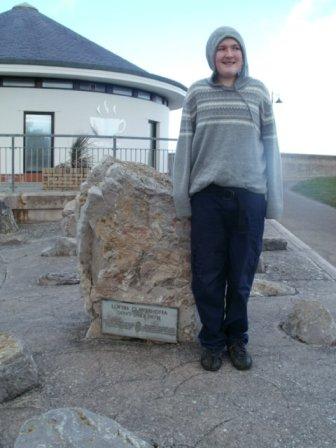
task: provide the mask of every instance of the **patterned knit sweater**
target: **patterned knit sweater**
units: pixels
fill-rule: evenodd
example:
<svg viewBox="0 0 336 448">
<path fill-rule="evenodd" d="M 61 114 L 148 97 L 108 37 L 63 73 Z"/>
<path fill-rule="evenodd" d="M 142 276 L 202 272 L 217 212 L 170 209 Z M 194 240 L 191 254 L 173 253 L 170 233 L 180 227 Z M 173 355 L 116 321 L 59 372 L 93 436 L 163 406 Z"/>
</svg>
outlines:
<svg viewBox="0 0 336 448">
<path fill-rule="evenodd" d="M 222 186 L 241 187 L 253 192 L 265 194 L 267 202 L 266 218 L 280 218 L 283 206 L 281 165 L 271 101 L 267 89 L 260 81 L 247 76 L 238 79 L 233 87 L 216 84 L 213 77 L 195 82 L 188 90 L 183 107 L 180 132 L 174 161 L 173 190 L 176 213 L 179 218 L 191 216 L 190 196 L 212 183 Z"/>
</svg>

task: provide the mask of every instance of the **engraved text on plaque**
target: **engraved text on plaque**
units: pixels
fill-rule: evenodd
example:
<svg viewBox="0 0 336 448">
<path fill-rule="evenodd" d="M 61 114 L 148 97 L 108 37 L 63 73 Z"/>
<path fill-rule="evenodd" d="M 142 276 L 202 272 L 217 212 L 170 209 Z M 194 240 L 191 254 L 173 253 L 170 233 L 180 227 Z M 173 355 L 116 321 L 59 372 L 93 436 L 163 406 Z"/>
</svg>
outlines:
<svg viewBox="0 0 336 448">
<path fill-rule="evenodd" d="M 177 329 L 178 309 L 174 308 L 157 305 L 140 304 L 113 300 L 102 300 L 102 333 L 113 334 L 144 339 L 149 339 L 168 342 L 177 342 Z"/>
</svg>

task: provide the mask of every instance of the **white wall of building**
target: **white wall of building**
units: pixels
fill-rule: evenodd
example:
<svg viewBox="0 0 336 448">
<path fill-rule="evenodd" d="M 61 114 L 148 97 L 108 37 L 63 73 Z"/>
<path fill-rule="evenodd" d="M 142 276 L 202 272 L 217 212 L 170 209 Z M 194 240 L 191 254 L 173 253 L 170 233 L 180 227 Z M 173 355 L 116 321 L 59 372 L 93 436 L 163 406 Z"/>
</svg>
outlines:
<svg viewBox="0 0 336 448">
<path fill-rule="evenodd" d="M 169 124 L 169 110 L 167 106 L 143 99 L 125 96 L 102 93 L 71 90 L 36 88 L 12 88 L 0 87 L 0 134 L 9 134 L 16 133 L 21 135 L 24 131 L 24 112 L 54 112 L 54 134 L 94 134 L 89 121 L 96 118 L 101 125 L 108 124 L 108 120 L 125 120 L 126 126 L 123 132 L 118 135 L 129 136 L 150 137 L 150 128 L 149 119 L 158 123 L 158 137 L 168 138 Z M 135 161 L 144 161 L 148 152 L 144 149 L 150 147 L 148 141 L 119 140 L 118 147 L 137 148 L 143 148 L 143 153 L 133 151 Z M 0 173 L 11 173 L 10 153 L 2 148 L 11 146 L 10 138 L 0 138 Z M 54 141 L 55 148 L 54 159 L 55 164 L 62 160 L 68 149 L 60 149 L 66 147 L 70 147 L 74 139 L 59 138 Z M 16 172 L 22 172 L 23 150 L 16 149 L 15 160 Z M 96 140 L 94 141 L 95 147 L 112 147 L 112 139 L 101 141 Z M 23 146 L 23 140 L 17 137 L 14 142 L 18 148 Z M 168 142 L 160 142 L 158 147 L 163 150 L 168 148 Z M 160 170 L 166 161 L 160 160 Z M 115 125 L 118 121 L 109 121 Z M 97 150 L 94 157 L 97 157 Z"/>
</svg>

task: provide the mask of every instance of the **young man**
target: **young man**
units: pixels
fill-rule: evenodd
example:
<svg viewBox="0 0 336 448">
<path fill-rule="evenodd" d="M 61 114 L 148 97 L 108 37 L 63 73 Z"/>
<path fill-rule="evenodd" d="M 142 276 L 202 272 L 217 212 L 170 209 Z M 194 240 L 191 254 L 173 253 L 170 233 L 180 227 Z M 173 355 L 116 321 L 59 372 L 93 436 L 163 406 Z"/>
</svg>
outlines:
<svg viewBox="0 0 336 448">
<path fill-rule="evenodd" d="M 237 369 L 249 369 L 253 361 L 246 349 L 248 333 L 247 303 L 262 247 L 262 240 L 265 218 L 279 218 L 283 208 L 282 193 L 281 160 L 278 147 L 271 100 L 265 86 L 259 81 L 248 76 L 248 65 L 244 43 L 238 32 L 231 27 L 220 27 L 212 33 L 207 43 L 206 54 L 209 65 L 213 72 L 211 78 L 198 81 L 191 86 L 186 96 L 182 114 L 181 128 L 175 156 L 173 182 L 174 198 L 177 217 L 191 217 L 191 245 L 192 289 L 202 324 L 199 339 L 202 346 L 201 364 L 204 369 L 215 371 L 221 367 L 223 350 L 226 346 L 232 363 Z"/>
</svg>

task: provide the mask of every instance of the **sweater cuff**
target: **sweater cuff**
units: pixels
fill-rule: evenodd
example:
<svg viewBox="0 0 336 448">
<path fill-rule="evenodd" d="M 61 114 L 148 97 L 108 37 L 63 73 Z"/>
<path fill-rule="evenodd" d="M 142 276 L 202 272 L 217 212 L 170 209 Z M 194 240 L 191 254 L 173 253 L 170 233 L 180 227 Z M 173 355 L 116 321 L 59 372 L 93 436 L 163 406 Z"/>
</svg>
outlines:
<svg viewBox="0 0 336 448">
<path fill-rule="evenodd" d="M 273 207 L 267 207 L 266 214 L 266 219 L 273 219 L 277 220 L 281 218 L 283 212 L 282 208 L 277 208 L 277 209 Z"/>
<path fill-rule="evenodd" d="M 177 217 L 180 218 L 186 218 L 191 217 L 191 208 L 189 200 L 188 203 L 183 205 L 179 205 L 175 204 L 176 214 Z"/>
</svg>

